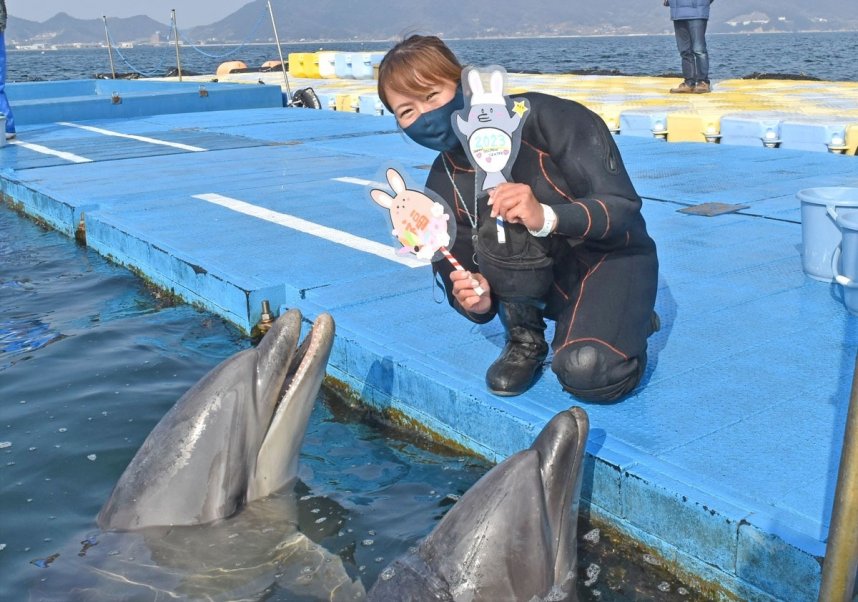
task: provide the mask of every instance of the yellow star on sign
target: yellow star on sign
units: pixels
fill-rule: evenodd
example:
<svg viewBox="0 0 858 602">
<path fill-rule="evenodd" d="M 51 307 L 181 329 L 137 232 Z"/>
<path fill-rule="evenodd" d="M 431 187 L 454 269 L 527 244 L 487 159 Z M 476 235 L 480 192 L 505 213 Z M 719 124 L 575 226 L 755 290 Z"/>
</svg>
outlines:
<svg viewBox="0 0 858 602">
<path fill-rule="evenodd" d="M 514 101 L 514 106 L 512 111 L 517 114 L 521 117 L 528 109 L 524 101 Z"/>
</svg>

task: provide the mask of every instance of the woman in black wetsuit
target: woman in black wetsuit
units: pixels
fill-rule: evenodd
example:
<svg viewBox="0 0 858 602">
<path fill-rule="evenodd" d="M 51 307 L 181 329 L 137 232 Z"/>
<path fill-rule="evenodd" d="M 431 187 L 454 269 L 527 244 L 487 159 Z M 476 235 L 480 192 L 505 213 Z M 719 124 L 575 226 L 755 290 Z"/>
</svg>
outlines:
<svg viewBox="0 0 858 602">
<path fill-rule="evenodd" d="M 450 250 L 467 271 L 454 271 L 446 260 L 433 263 L 433 271 L 441 278 L 450 304 L 471 321 L 484 324 L 499 315 L 508 339 L 500 357 L 487 369 L 486 384 L 496 395 L 519 395 L 535 383 L 547 354 L 544 317 L 556 321 L 552 366 L 563 388 L 582 400 L 611 403 L 636 388 L 645 370 L 647 337 L 659 327 L 654 309 L 658 269 L 655 242 L 649 237 L 641 211 L 641 200 L 634 189 L 612 137 L 600 118 L 577 102 L 533 92 L 515 96 L 529 101 L 530 112 L 523 126 L 519 151 L 511 172 L 511 181 L 476 195 L 474 169 L 453 128 L 451 114 L 465 106 L 461 83 L 462 65 L 438 37 L 413 35 L 394 46 L 379 65 L 378 96 L 412 140 L 438 152 L 425 186 L 444 198 L 456 213 L 457 237 Z M 507 244 L 491 245 L 497 215 L 505 221 Z"/>
</svg>

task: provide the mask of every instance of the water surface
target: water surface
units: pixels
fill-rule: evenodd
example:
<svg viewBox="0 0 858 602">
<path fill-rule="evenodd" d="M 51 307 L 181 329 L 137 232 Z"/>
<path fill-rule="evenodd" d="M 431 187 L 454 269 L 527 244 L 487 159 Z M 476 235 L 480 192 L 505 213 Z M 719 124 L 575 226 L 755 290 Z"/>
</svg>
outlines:
<svg viewBox="0 0 858 602">
<path fill-rule="evenodd" d="M 643 35 L 639 36 L 614 36 L 448 40 L 449 45 L 464 63 L 478 65 L 499 64 L 511 72 L 563 73 L 582 71 L 614 72 L 631 75 L 677 75 L 680 71 L 680 62 L 674 38 L 670 35 Z M 858 52 L 858 32 L 820 32 L 787 34 L 714 34 L 707 36 L 710 58 L 710 72 L 713 80 L 740 78 L 756 73 L 779 74 L 800 74 L 831 81 L 858 81 L 858 73 L 853 64 L 853 58 Z M 106 48 L 10 51 L 8 58 L 8 81 L 18 81 L 92 78 L 96 73 L 111 74 L 110 56 Z M 241 60 L 250 67 L 259 67 L 266 61 L 279 59 L 277 47 L 266 43 L 241 46 L 183 46 L 179 54 L 183 70 L 206 74 L 213 73 L 223 61 Z M 113 62 L 116 73 L 138 72 L 146 76 L 162 76 L 177 64 L 174 46 L 165 45 L 158 47 L 142 46 L 114 51 Z M 341 42 L 285 43 L 281 45 L 284 57 L 291 52 L 311 52 L 329 50 L 353 52 L 386 51 L 393 41 L 378 42 Z"/>
</svg>

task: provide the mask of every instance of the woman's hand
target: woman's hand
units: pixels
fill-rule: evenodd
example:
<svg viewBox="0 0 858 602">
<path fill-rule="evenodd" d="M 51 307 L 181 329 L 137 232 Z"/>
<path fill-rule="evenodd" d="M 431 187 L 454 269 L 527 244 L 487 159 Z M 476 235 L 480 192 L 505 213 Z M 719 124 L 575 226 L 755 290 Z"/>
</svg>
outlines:
<svg viewBox="0 0 858 602">
<path fill-rule="evenodd" d="M 480 274 L 466 271 L 453 270 L 450 275 L 453 287 L 453 295 L 461 307 L 470 313 L 479 314 L 486 314 L 491 308 L 491 304 L 490 287 L 487 280 Z M 481 287 L 483 291 L 482 295 L 478 295 L 474 288 Z"/>
<path fill-rule="evenodd" d="M 502 183 L 490 191 L 489 203 L 492 207 L 491 216 L 495 217 L 499 216 L 509 223 L 520 223 L 530 230 L 540 230 L 544 224 L 544 214 L 542 206 L 534 195 L 530 186 L 526 184 L 516 183 Z"/>
</svg>

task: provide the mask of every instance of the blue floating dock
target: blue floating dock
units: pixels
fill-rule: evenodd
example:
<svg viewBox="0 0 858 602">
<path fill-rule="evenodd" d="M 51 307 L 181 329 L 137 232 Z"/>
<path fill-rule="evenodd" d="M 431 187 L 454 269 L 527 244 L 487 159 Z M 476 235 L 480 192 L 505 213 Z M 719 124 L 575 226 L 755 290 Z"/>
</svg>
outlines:
<svg viewBox="0 0 858 602">
<path fill-rule="evenodd" d="M 688 95 L 668 93 L 669 88 L 680 81 L 667 78 L 646 76 L 606 76 L 563 74 L 531 74 L 509 73 L 507 92 L 512 95 L 531 89 L 582 102 L 603 119 L 611 132 L 624 136 L 658 137 L 673 142 L 718 140 L 722 143 L 774 148 L 778 147 L 853 155 L 858 154 L 858 82 L 824 82 L 800 80 L 722 80 L 714 82 L 712 93 Z M 345 74 L 334 67 L 332 75 L 313 74 L 305 65 L 319 65 L 320 55 L 333 55 L 333 61 L 359 62 L 361 53 L 320 52 L 298 54 L 290 64 L 291 89 L 313 88 L 319 97 L 323 109 L 378 114 L 386 112 L 378 97 L 372 69 L 364 69 L 362 74 Z M 260 81 L 289 88 L 282 73 L 231 73 L 219 75 L 217 81 L 255 85 Z M 363 53 L 365 65 L 373 66 L 381 58 L 379 53 Z M 212 75 L 198 75 L 186 79 L 204 83 L 212 79 Z"/>
<path fill-rule="evenodd" d="M 498 398 L 485 391 L 482 377 L 504 342 L 499 323 L 472 325 L 440 301 L 428 266 L 413 267 L 394 254 L 386 214 L 370 201 L 367 190 L 393 159 L 413 183 L 422 183 L 434 154 L 406 140 L 390 117 L 293 108 L 247 108 L 241 110 L 106 118 L 93 121 L 67 118 L 19 128 L 19 138 L 0 150 L 0 190 L 7 203 L 71 236 L 84 231 L 87 245 L 173 292 L 249 330 L 259 318 L 263 299 L 276 308 L 297 307 L 310 317 L 327 310 L 335 317 L 338 333 L 328 372 L 371 406 L 394 409 L 440 435 L 495 461 L 526 447 L 554 413 L 578 403 L 588 411 L 592 427 L 584 485 L 585 509 L 659 552 L 676 567 L 745 600 L 815 601 L 819 587 L 858 337 L 857 318 L 847 313 L 835 285 L 810 279 L 802 272 L 799 189 L 829 186 L 858 187 L 858 161 L 855 157 L 797 150 L 687 142 L 667 143 L 648 137 L 616 137 L 637 190 L 645 198 L 643 212 L 659 250 L 661 268 L 657 306 L 663 329 L 650 338 L 650 360 L 642 386 L 621 403 L 606 406 L 581 403 L 562 391 L 550 369 L 523 397 Z M 712 202 L 746 205 L 746 209 L 710 218 L 677 211 Z"/>
<path fill-rule="evenodd" d="M 244 108 L 281 107 L 287 104 L 279 86 L 260 85 L 250 86 L 231 83 L 140 80 L 89 79 L 75 80 L 10 83 L 6 85 L 6 93 L 13 107 L 16 124 L 20 126 L 65 121 L 75 121 L 101 119 L 119 119 L 157 114 L 215 111 Z"/>
</svg>

